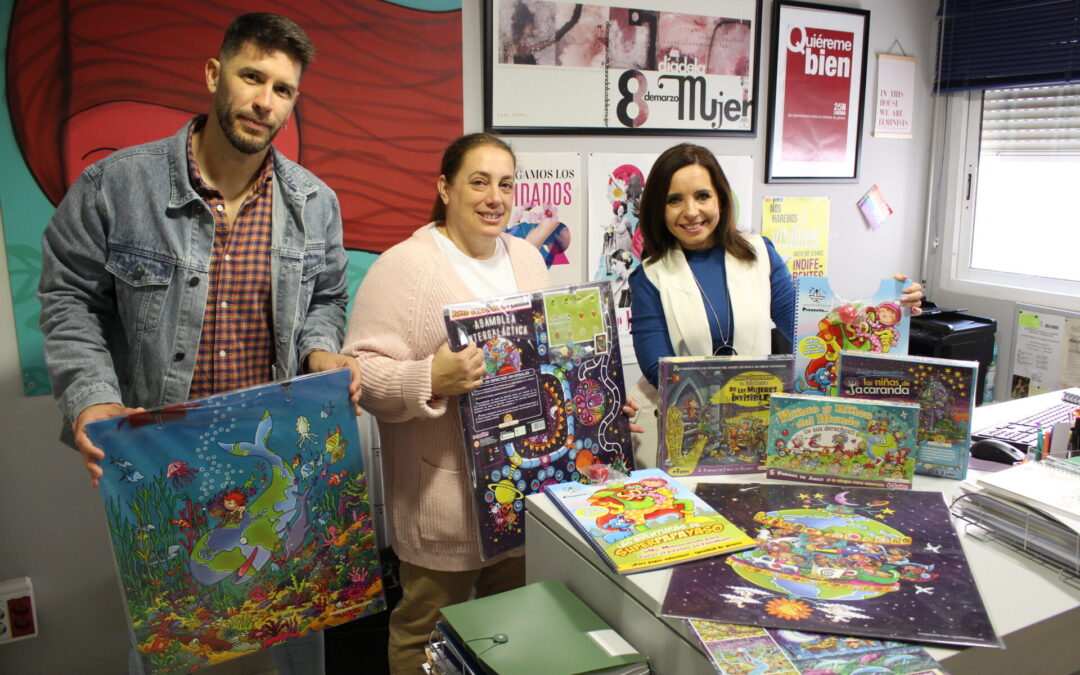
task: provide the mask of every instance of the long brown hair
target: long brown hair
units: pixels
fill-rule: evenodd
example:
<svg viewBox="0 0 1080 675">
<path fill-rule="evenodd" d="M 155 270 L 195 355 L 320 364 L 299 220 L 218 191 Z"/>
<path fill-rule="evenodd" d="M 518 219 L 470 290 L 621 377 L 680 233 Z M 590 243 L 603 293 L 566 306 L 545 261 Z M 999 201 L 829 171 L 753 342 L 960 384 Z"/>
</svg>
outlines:
<svg viewBox="0 0 1080 675">
<path fill-rule="evenodd" d="M 727 179 L 712 152 L 701 146 L 685 143 L 668 149 L 655 161 L 644 186 L 640 204 L 638 228 L 642 231 L 643 244 L 642 259 L 648 262 L 656 262 L 679 243 L 666 226 L 665 213 L 668 192 L 673 175 L 685 166 L 701 165 L 709 174 L 720 205 L 720 221 L 714 234 L 717 239 L 717 244 L 740 260 L 751 261 L 757 259 L 754 249 L 736 228 L 733 194 Z"/>
<path fill-rule="evenodd" d="M 499 137 L 489 133 L 480 132 L 461 136 L 450 143 L 444 151 L 440 166 L 440 175 L 444 176 L 448 183 L 453 181 L 460 169 L 468 152 L 475 148 L 488 145 L 504 150 L 509 153 L 516 167 L 516 157 L 508 144 Z M 444 221 L 446 216 L 446 206 L 436 190 L 435 200 L 430 214 L 430 221 Z"/>
</svg>

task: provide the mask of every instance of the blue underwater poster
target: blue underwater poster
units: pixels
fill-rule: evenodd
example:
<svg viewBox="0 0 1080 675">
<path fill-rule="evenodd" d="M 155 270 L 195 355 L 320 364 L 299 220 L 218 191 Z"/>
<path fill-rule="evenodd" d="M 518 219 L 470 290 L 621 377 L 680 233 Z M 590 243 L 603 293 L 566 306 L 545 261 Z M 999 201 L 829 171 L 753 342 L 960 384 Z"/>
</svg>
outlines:
<svg viewBox="0 0 1080 675">
<path fill-rule="evenodd" d="M 154 672 L 188 672 L 385 609 L 385 601 L 355 414 L 348 397 L 349 372 L 343 369 L 245 389 L 88 425 L 89 438 L 105 451 L 101 490 L 135 645 Z"/>
</svg>

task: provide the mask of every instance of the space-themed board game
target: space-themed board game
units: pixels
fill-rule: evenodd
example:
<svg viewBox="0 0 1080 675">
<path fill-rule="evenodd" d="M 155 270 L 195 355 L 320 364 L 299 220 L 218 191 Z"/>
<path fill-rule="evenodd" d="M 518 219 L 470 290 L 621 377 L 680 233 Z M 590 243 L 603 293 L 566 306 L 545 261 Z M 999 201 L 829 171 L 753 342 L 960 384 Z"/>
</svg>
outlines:
<svg viewBox="0 0 1080 675">
<path fill-rule="evenodd" d="M 958 479 L 966 478 L 970 450 L 971 423 L 974 412 L 977 388 L 978 362 L 903 355 L 841 352 L 839 364 L 840 396 L 914 403 L 920 404 L 915 473 Z"/>
<path fill-rule="evenodd" d="M 350 372 L 343 369 L 243 389 L 86 425 L 91 440 L 105 452 L 100 489 L 135 647 L 148 672 L 189 672 L 383 610 L 386 606 L 355 412 L 349 397 Z"/>
<path fill-rule="evenodd" d="M 704 357 L 664 357 L 659 361 L 659 437 L 657 465 L 673 476 L 703 475 L 762 471 L 768 437 L 770 394 L 783 392 L 792 393 L 793 356 L 775 355 L 767 357 L 718 356 Z"/>
<path fill-rule="evenodd" d="M 940 492 L 759 484 L 700 484 L 696 494 L 729 517 L 737 525 L 756 535 L 755 549 L 675 567 L 660 613 L 669 616 L 720 621 L 779 629 L 953 645 L 1001 646 L 989 619 Z"/>
<path fill-rule="evenodd" d="M 458 399 L 485 559 L 524 544 L 524 499 L 546 485 L 587 479 L 586 468 L 601 463 L 623 473 L 634 468 L 628 419 L 622 409 L 626 400 L 623 370 L 611 292 L 608 282 L 595 282 L 446 306 L 444 313 L 451 349 L 460 349 L 472 342 L 483 350 L 485 367 L 483 385 Z"/>
</svg>

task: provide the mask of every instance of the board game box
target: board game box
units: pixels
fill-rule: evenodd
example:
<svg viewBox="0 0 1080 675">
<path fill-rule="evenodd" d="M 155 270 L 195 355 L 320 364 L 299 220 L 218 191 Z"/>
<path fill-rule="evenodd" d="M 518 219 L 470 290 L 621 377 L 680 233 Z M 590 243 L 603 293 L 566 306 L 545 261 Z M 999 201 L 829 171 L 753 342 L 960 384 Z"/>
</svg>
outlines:
<svg viewBox="0 0 1080 675">
<path fill-rule="evenodd" d="M 915 473 L 958 479 L 966 478 L 969 457 L 971 426 L 977 389 L 978 362 L 925 357 L 849 352 L 842 352 L 839 361 L 840 396 L 845 398 L 854 397 L 876 400 L 916 403 L 920 405 Z"/>
<path fill-rule="evenodd" d="M 733 356 L 661 358 L 659 365 L 659 439 L 657 465 L 674 476 L 756 472 L 762 470 L 768 438 L 769 400 L 771 393 L 792 392 L 793 356 L 777 355 L 762 358 Z"/>
<path fill-rule="evenodd" d="M 770 410 L 769 442 L 765 464 L 767 477 L 788 479 L 822 484 L 905 489 L 911 487 L 917 441 L 919 406 L 915 404 L 790 394 L 772 394 Z"/>
</svg>

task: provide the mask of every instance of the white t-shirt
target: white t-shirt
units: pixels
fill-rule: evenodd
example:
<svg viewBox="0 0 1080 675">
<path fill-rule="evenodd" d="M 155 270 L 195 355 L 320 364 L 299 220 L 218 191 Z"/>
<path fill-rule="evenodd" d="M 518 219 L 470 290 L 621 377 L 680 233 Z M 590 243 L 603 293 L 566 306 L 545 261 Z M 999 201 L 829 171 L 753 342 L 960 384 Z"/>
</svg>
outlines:
<svg viewBox="0 0 1080 675">
<path fill-rule="evenodd" d="M 495 253 L 488 259 L 480 260 L 472 258 L 464 253 L 434 225 L 430 225 L 434 230 L 434 238 L 439 247 L 451 262 L 455 270 L 470 290 L 479 298 L 513 294 L 517 292 L 517 286 L 509 256 L 505 246 L 501 239 L 496 239 Z"/>
</svg>

